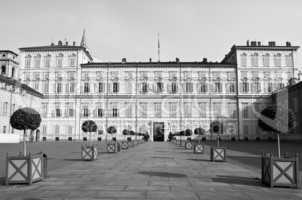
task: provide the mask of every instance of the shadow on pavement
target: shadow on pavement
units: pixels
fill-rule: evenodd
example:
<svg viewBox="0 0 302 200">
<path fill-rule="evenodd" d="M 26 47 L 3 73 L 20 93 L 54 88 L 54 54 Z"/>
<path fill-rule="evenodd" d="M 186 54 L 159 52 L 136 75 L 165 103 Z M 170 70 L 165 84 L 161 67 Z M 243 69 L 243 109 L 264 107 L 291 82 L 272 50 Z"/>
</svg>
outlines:
<svg viewBox="0 0 302 200">
<path fill-rule="evenodd" d="M 139 174 L 151 176 L 165 177 L 172 178 L 182 178 L 187 177 L 186 174 L 176 173 L 165 172 L 157 171 L 142 171 L 138 172 Z"/>
<path fill-rule="evenodd" d="M 214 182 L 217 182 L 231 184 L 243 185 L 252 186 L 261 186 L 261 183 L 259 179 L 257 178 L 252 178 L 236 176 L 221 176 L 219 175 L 215 177 L 217 178 L 212 178 L 213 183 Z"/>
<path fill-rule="evenodd" d="M 197 159 L 191 158 L 189 159 L 185 159 L 187 160 L 199 162 L 212 162 L 208 159 Z"/>
<path fill-rule="evenodd" d="M 77 158 L 67 158 L 69 159 L 64 159 L 64 161 L 80 161 L 84 162 L 84 160 Z"/>
</svg>

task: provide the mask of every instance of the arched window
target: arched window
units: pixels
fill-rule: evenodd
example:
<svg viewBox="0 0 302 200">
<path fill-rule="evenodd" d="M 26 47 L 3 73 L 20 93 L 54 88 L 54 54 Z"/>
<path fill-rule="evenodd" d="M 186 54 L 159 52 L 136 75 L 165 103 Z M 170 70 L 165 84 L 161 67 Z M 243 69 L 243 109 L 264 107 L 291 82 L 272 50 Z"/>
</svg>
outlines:
<svg viewBox="0 0 302 200">
<path fill-rule="evenodd" d="M 57 67 L 62 67 L 63 65 L 63 54 L 61 53 L 57 55 L 56 61 Z"/>
<path fill-rule="evenodd" d="M 263 55 L 263 66 L 265 67 L 269 67 L 270 65 L 270 54 L 266 53 L 268 54 Z"/>
<path fill-rule="evenodd" d="M 293 67 L 294 65 L 293 59 L 293 55 L 291 54 L 289 54 L 285 56 L 286 62 L 286 66 L 289 67 Z"/>
<path fill-rule="evenodd" d="M 51 54 L 50 56 L 49 54 L 45 56 L 44 59 L 44 63 L 45 67 L 50 67 L 51 59 Z"/>
<path fill-rule="evenodd" d="M 76 64 L 76 54 L 73 54 L 69 56 L 69 66 L 74 67 Z"/>
<path fill-rule="evenodd" d="M 242 67 L 246 67 L 247 65 L 247 56 L 244 52 L 243 54 L 241 54 L 240 58 L 241 56 L 241 65 Z"/>
<path fill-rule="evenodd" d="M 40 66 L 41 60 L 41 56 L 42 55 L 38 54 L 34 57 L 34 64 L 36 68 L 39 68 Z"/>
<path fill-rule="evenodd" d="M 251 55 L 251 66 L 254 67 L 258 67 L 258 55 L 259 54 L 255 53 Z"/>
<path fill-rule="evenodd" d="M 25 58 L 25 66 L 26 68 L 30 68 L 31 64 L 31 55 L 27 55 Z"/>
<path fill-rule="evenodd" d="M 275 55 L 274 56 L 274 63 L 275 67 L 281 67 L 281 54 L 279 53 Z"/>
<path fill-rule="evenodd" d="M 1 75 L 5 75 L 6 73 L 6 67 L 7 66 L 3 65 L 1 67 Z"/>
</svg>

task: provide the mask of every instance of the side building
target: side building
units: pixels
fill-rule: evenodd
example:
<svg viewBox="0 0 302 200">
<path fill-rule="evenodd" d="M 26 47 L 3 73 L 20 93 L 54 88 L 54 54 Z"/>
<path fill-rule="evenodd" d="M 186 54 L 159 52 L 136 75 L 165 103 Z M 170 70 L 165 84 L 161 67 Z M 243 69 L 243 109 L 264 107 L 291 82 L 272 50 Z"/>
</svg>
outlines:
<svg viewBox="0 0 302 200">
<path fill-rule="evenodd" d="M 43 96 L 42 94 L 19 81 L 19 64 L 17 61 L 18 55 L 12 51 L 6 50 L 0 50 L 0 64 L 1 68 L 0 83 L 0 143 L 15 142 L 19 142 L 23 137 L 23 132 L 21 131 L 15 130 L 11 127 L 9 122 L 11 114 L 17 109 L 24 107 L 31 107 L 35 109 L 40 112 L 41 108 L 41 99 Z"/>
<path fill-rule="evenodd" d="M 93 62 L 90 54 L 84 45 L 78 46 L 60 42 L 56 45 L 20 48 L 21 69 L 22 81 L 42 93 L 45 97 L 42 101 L 42 110 L 43 122 L 41 130 L 42 136 L 48 139 L 81 139 L 86 136 L 80 129 L 82 122 L 88 119 L 93 119 L 98 124 L 99 132 L 104 132 L 108 126 L 115 126 L 118 131 L 118 137 L 122 138 L 122 130 L 127 129 L 147 133 L 151 136 L 151 140 L 166 140 L 168 133 L 188 129 L 193 130 L 198 127 L 204 128 L 207 132 L 205 137 L 209 139 L 215 137 L 208 132 L 210 123 L 215 120 L 223 121 L 224 125 L 225 139 L 238 138 L 242 139 L 246 138 L 267 137 L 257 126 L 256 119 L 250 105 L 255 105 L 256 110 L 260 110 L 270 102 L 269 98 L 272 92 L 286 86 L 291 79 L 295 77 L 296 66 L 294 61 L 298 47 L 288 43 L 284 46 L 277 46 L 274 42 L 264 45 L 258 42 L 252 42 L 242 46 L 233 46 L 230 51 L 221 62 L 209 62 L 205 59 L 200 62 L 182 62 L 178 59 L 172 62 L 127 62 L 126 58 L 119 62 Z M 163 132 L 165 137 L 160 137 Z M 106 137 L 104 133 L 102 137 Z"/>
</svg>

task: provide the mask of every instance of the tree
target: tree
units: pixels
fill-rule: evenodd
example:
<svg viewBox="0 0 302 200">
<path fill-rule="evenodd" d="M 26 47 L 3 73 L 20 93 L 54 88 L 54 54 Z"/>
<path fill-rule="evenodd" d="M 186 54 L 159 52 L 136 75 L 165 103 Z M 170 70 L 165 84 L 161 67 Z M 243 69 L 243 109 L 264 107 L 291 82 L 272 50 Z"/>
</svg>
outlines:
<svg viewBox="0 0 302 200">
<path fill-rule="evenodd" d="M 190 129 L 186 129 L 185 132 L 185 136 L 191 136 L 192 134 L 192 130 Z"/>
<path fill-rule="evenodd" d="M 195 128 L 194 133 L 196 135 L 201 136 L 205 134 L 205 130 L 203 128 L 199 127 L 197 128 Z M 201 138 L 199 138 L 199 143 L 201 140 Z"/>
<path fill-rule="evenodd" d="M 97 127 L 96 123 L 92 120 L 86 120 L 88 121 L 84 121 L 82 125 L 82 131 L 86 133 L 89 133 L 90 141 L 91 139 L 91 133 L 93 132 L 97 132 Z"/>
<path fill-rule="evenodd" d="M 221 136 L 223 133 L 223 123 L 218 120 L 216 120 L 210 123 L 210 133 L 213 134 L 217 134 L 217 146 L 219 147 L 220 134 Z"/>
<path fill-rule="evenodd" d="M 117 130 L 115 127 L 116 126 L 109 126 L 107 129 L 107 133 L 111 134 L 109 135 L 116 134 Z M 107 137 L 106 136 L 106 138 L 107 138 Z"/>
<path fill-rule="evenodd" d="M 278 155 L 279 159 L 281 157 L 280 140 L 279 134 L 284 134 L 288 133 L 293 129 L 294 129 L 296 125 L 296 121 L 295 116 L 293 112 L 280 106 L 277 107 L 276 105 L 272 105 L 265 108 L 261 111 L 261 115 L 260 115 L 256 113 L 256 117 L 258 118 L 258 125 L 262 130 L 270 132 L 277 134 L 277 143 Z"/>
<path fill-rule="evenodd" d="M 21 108 L 15 111 L 10 118 L 10 123 L 13 128 L 18 130 L 22 130 L 24 131 L 23 142 L 23 153 L 25 157 L 27 155 L 26 142 L 26 130 L 32 130 L 32 131 L 36 129 L 40 126 L 41 122 L 41 117 L 39 113 L 35 110 L 31 108 L 27 107 L 23 108 Z"/>
</svg>

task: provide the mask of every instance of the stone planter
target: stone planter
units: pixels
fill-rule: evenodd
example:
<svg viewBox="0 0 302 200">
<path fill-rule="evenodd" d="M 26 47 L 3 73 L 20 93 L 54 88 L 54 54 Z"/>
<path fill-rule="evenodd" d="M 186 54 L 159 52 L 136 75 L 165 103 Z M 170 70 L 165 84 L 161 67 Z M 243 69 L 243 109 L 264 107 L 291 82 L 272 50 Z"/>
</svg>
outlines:
<svg viewBox="0 0 302 200">
<path fill-rule="evenodd" d="M 193 153 L 198 154 L 204 154 L 205 148 L 205 146 L 199 143 L 198 143 L 196 144 L 195 144 L 193 149 Z"/>
<path fill-rule="evenodd" d="M 128 142 L 126 141 L 122 141 L 121 146 L 122 151 L 123 150 L 127 150 L 128 148 Z"/>
<path fill-rule="evenodd" d="M 262 170 L 261 178 L 262 184 L 266 185 L 270 187 L 284 187 L 299 188 L 300 184 L 299 175 L 299 160 L 298 156 L 296 156 L 292 158 L 282 158 L 274 157 L 270 154 L 263 154 L 261 158 L 261 172 Z"/>
<path fill-rule="evenodd" d="M 110 153 L 116 153 L 121 151 L 121 148 L 120 143 L 119 143 L 115 141 L 110 141 L 112 142 L 108 142 L 106 146 L 107 152 Z"/>
<path fill-rule="evenodd" d="M 98 153 L 97 147 L 93 145 L 90 146 L 86 145 L 82 145 L 81 148 L 81 159 L 87 161 L 92 161 L 97 159 Z"/>
<path fill-rule="evenodd" d="M 6 163 L 6 172 L 5 183 L 6 185 L 13 184 L 32 184 L 32 183 L 40 181 L 46 176 L 47 172 L 47 156 L 43 157 L 43 153 L 38 153 L 36 154 L 30 154 L 27 156 L 7 156 Z"/>
<path fill-rule="evenodd" d="M 185 142 L 185 149 L 190 150 L 193 148 L 193 144 L 192 141 L 188 140 L 186 141 Z"/>
<path fill-rule="evenodd" d="M 226 149 L 223 147 L 211 147 L 211 149 L 210 158 L 212 162 L 225 162 L 226 160 Z"/>
</svg>

